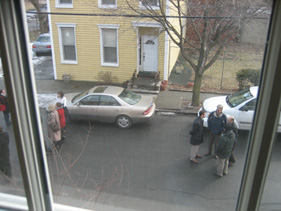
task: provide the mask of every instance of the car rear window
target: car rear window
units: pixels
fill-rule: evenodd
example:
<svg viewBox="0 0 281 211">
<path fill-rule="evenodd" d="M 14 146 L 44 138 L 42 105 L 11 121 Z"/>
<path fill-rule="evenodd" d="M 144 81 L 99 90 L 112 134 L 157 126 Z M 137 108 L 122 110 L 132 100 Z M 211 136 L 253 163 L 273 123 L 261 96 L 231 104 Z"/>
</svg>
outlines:
<svg viewBox="0 0 281 211">
<path fill-rule="evenodd" d="M 128 90 L 123 90 L 121 94 L 120 93 L 118 97 L 127 103 L 131 105 L 137 104 L 140 100 L 141 99 L 141 95 L 140 95 Z"/>
<path fill-rule="evenodd" d="M 38 37 L 39 38 L 35 41 L 40 42 L 50 42 L 50 37 L 46 36 L 42 36 Z"/>
<path fill-rule="evenodd" d="M 98 87 L 92 91 L 94 92 L 92 93 L 103 93 L 104 91 L 107 87 L 108 86 L 103 86 L 102 87 Z"/>
</svg>

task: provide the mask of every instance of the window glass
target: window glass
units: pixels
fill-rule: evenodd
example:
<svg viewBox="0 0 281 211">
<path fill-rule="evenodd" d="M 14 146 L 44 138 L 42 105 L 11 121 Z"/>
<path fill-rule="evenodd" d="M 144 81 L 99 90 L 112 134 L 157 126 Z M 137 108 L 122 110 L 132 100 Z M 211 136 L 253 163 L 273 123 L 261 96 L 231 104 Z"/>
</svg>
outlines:
<svg viewBox="0 0 281 211">
<path fill-rule="evenodd" d="M 63 52 L 64 60 L 72 60 L 76 61 L 76 52 L 75 41 L 74 28 L 71 28 L 61 27 L 62 38 Z"/>
<path fill-rule="evenodd" d="M 108 106 L 117 106 L 121 105 L 117 102 L 117 100 L 110 96 L 101 96 L 100 99 L 100 105 L 105 106 L 103 105 Z"/>
<path fill-rule="evenodd" d="M 117 63 L 117 30 L 115 29 L 102 29 L 103 39 L 104 61 L 106 63 Z"/>
<path fill-rule="evenodd" d="M 23 183 L 17 150 L 14 133 L 13 122 L 11 114 L 11 110 L 9 105 L 11 100 L 8 94 L 5 86 L 3 73 L 2 62 L 2 57 L 0 60 L 0 189 L 2 193 L 15 195 L 20 196 L 25 196 L 25 192 L 24 188 Z M 1 52 L 0 56 L 1 57 Z"/>
<path fill-rule="evenodd" d="M 141 0 L 141 3 L 145 6 L 151 7 L 152 6 L 158 6 L 158 1 L 160 0 Z"/>
<path fill-rule="evenodd" d="M 256 104 L 256 100 L 256 99 L 249 102 L 245 105 L 248 110 L 254 111 L 255 109 Z"/>
<path fill-rule="evenodd" d="M 97 95 L 91 95 L 89 96 L 88 96 L 82 99 L 80 102 L 81 105 L 98 105 L 99 103 L 99 96 Z"/>
<path fill-rule="evenodd" d="M 106 17 L 63 14 L 58 15 L 50 14 L 48 29 L 51 35 L 53 52 L 51 56 L 37 56 L 32 53 L 32 59 L 35 79 L 45 144 L 53 199 L 54 203 L 93 210 L 110 210 L 114 209 L 135 210 L 183 210 L 191 207 L 197 210 L 235 210 L 248 147 L 248 139 L 250 131 L 240 127 L 235 141 L 232 163 L 222 175 L 214 174 L 223 158 L 216 159 L 215 155 L 218 145 L 214 145 L 210 156 L 204 154 L 208 152 L 211 135 L 210 128 L 202 129 L 203 141 L 195 156 L 199 163 L 191 162 L 192 145 L 190 131 L 195 123 L 197 112 L 205 100 L 216 96 L 214 100 L 203 108 L 213 111 L 219 103 L 224 105 L 223 112 L 234 116 L 237 121 L 249 116 L 226 109 L 235 108 L 254 96 L 247 90 L 239 91 L 239 82 L 234 79 L 237 66 L 241 69 L 254 68 L 261 68 L 264 51 L 266 34 L 264 27 L 268 25 L 269 17 L 252 19 L 260 23 L 251 32 L 247 30 L 255 24 L 248 23 L 235 34 L 229 35 L 227 45 L 217 54 L 218 58 L 213 66 L 208 67 L 202 78 L 202 92 L 200 98 L 200 106 L 191 106 L 192 96 L 192 88 L 186 82 L 194 82 L 196 76 L 192 66 L 178 56 L 179 49 L 169 39 L 163 28 L 157 28 L 153 25 L 148 25 L 154 20 L 135 18 L 140 24 L 136 27 L 132 26 L 132 17 L 124 19 L 122 11 L 118 11 L 121 17 Z M 280 149 L 279 142 L 280 136 L 277 137 L 268 179 L 266 185 L 261 208 L 265 210 L 280 209 L 278 190 L 280 173 L 278 169 Z M 20 173 L 12 126 L 6 125 L 3 114 L 0 121 L 10 138 L 10 155 L 12 170 L 12 184 L 1 184 L 1 192 L 24 196 L 24 188 Z M 63 110 L 66 127 L 61 129 L 61 136 L 55 141 L 51 139 L 46 108 L 50 104 L 54 104 L 58 91 L 63 91 L 68 104 Z M 139 71 L 138 60 L 146 61 L 141 36 L 159 36 L 159 63 L 157 72 Z M 114 97 L 92 95 L 85 97 L 97 82 L 104 84 L 130 85 L 132 89 L 139 88 L 143 94 L 137 94 L 129 90 L 124 90 L 119 96 L 126 104 L 128 109 L 124 111 Z M 207 18 L 202 18 L 203 10 L 197 10 L 199 4 L 195 1 L 187 1 L 193 6 L 194 16 L 189 16 L 183 25 L 188 28 L 198 20 L 208 19 L 213 20 L 207 24 L 213 34 L 225 24 L 215 25 L 225 10 L 227 18 L 222 18 L 226 22 L 238 16 L 229 16 L 228 10 L 221 9 L 222 13 L 216 16 L 211 11 Z M 81 0 L 77 11 L 88 11 L 97 14 L 98 6 Z M 29 35 L 32 43 L 41 32 L 36 25 L 35 21 L 29 21 L 29 28 Z M 151 106 L 154 101 L 158 110 L 150 121 L 141 122 L 147 115 L 142 114 Z M 199 28 L 191 37 L 190 44 L 195 47 L 203 43 L 195 38 L 205 24 L 196 23 Z M 143 91 L 144 83 L 137 87 L 136 82 L 143 77 L 146 84 L 152 82 L 153 89 Z M 199 56 L 193 48 L 186 48 L 193 60 L 198 61 Z M 117 106 L 112 109 L 99 110 L 90 105 L 98 105 Z M 120 30 L 115 27 L 95 27 L 101 23 L 112 24 L 120 24 Z M 142 5 L 159 6 L 159 1 L 140 1 Z M 160 90 L 160 84 L 163 79 L 167 80 L 169 89 Z M 49 6 L 51 12 L 62 12 L 51 1 Z M 117 4 L 115 0 L 100 0 L 105 5 Z M 79 65 L 69 65 L 63 61 L 76 61 L 79 55 Z M 80 106 L 87 109 L 76 109 L 70 104 L 80 101 Z M 256 99 L 246 104 L 254 111 Z M 72 0 L 56 0 L 61 4 L 72 4 Z M 83 121 L 71 121 L 70 113 Z M 210 42 L 212 54 L 216 56 L 214 43 Z M 159 94 L 150 94 L 159 85 Z M 68 75 L 71 81 L 63 81 L 63 75 Z M 120 56 L 120 67 L 105 65 L 119 63 Z M 213 2 L 208 8 L 216 8 L 217 4 Z M 53 27 L 58 23 L 65 23 L 64 26 Z M 218 82 L 224 81 L 224 86 L 217 86 Z M 6 89 L 3 79 L 0 88 Z M 173 70 L 173 60 L 178 67 Z M 120 128 L 128 126 L 133 126 L 125 130 Z M 104 120 L 110 124 L 99 123 Z M 250 44 L 256 38 L 260 40 Z M 65 13 L 73 10 L 64 9 Z M 207 41 L 215 39 L 215 35 Z M 172 16 L 173 9 L 169 8 Z M 211 61 L 210 57 L 204 61 Z M 253 86 L 254 82 L 247 82 Z M 254 52 L 259 52 L 258 57 Z"/>
<path fill-rule="evenodd" d="M 59 0 L 59 3 L 64 4 L 72 4 L 72 0 Z"/>
<path fill-rule="evenodd" d="M 115 3 L 116 5 L 115 0 L 102 0 L 102 5 L 115 5 Z"/>
<path fill-rule="evenodd" d="M 141 99 L 141 95 L 135 93 L 128 90 L 123 90 L 121 94 L 118 96 L 127 103 L 131 105 L 137 104 Z"/>
<path fill-rule="evenodd" d="M 279 203 L 281 199 L 281 196 L 278 194 L 280 190 L 280 185 L 279 176 L 281 172 L 280 166 L 281 162 L 280 160 L 281 140 L 281 113 L 276 115 L 280 116 L 279 117 L 279 120 L 275 139 L 274 143 L 272 147 L 272 153 L 271 157 L 270 162 L 267 179 L 266 179 L 263 193 L 260 206 L 260 210 L 273 210 L 280 209 L 280 205 Z"/>
<path fill-rule="evenodd" d="M 229 106 L 234 107 L 235 107 L 244 102 L 248 100 L 249 99 L 253 98 L 253 96 L 249 89 L 245 89 L 245 90 L 240 91 L 234 94 L 230 95 L 226 98 L 226 100 Z"/>
<path fill-rule="evenodd" d="M 50 42 L 50 37 L 41 36 L 37 38 L 39 39 L 35 40 L 38 42 Z"/>
</svg>

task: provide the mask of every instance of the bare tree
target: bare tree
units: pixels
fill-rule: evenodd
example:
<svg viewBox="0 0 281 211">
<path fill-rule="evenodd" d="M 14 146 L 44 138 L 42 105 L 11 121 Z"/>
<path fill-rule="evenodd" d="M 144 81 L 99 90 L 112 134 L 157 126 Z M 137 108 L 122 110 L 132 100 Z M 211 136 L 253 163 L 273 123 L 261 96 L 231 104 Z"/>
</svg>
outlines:
<svg viewBox="0 0 281 211">
<path fill-rule="evenodd" d="M 48 16 L 45 14 L 39 14 L 42 12 L 41 9 L 40 5 L 39 0 L 29 0 L 30 2 L 34 7 L 38 13 L 37 15 L 38 15 L 40 30 L 41 33 L 45 33 L 48 32 Z"/>
<path fill-rule="evenodd" d="M 243 25 L 252 20 L 252 19 L 267 18 L 265 15 L 269 14 L 266 1 L 258 4 L 250 0 L 190 0 L 186 1 L 178 0 L 141 0 L 142 4 L 145 9 L 140 10 L 137 4 L 133 1 L 126 0 L 130 8 L 139 15 L 147 18 L 148 17 L 160 23 L 173 42 L 178 46 L 183 57 L 189 64 L 195 73 L 192 101 L 192 106 L 198 106 L 200 102 L 200 92 L 203 75 L 206 70 L 211 67 L 218 58 L 224 48 L 230 41 L 235 42 L 239 40 L 239 33 Z M 170 15 L 166 16 L 168 10 Z"/>
</svg>

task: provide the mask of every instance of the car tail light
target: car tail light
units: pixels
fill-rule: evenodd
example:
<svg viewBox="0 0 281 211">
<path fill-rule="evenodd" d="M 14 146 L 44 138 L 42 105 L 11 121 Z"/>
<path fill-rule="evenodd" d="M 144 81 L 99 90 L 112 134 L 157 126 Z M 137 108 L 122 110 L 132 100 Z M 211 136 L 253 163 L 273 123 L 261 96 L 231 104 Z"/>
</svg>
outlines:
<svg viewBox="0 0 281 211">
<path fill-rule="evenodd" d="M 34 45 L 32 45 L 32 48 L 36 48 L 36 46 Z"/>
<path fill-rule="evenodd" d="M 148 109 L 143 112 L 143 115 L 147 115 L 151 112 L 152 106 L 152 104 L 151 104 Z"/>
<path fill-rule="evenodd" d="M 51 45 L 47 45 L 47 48 L 51 48 Z"/>
</svg>

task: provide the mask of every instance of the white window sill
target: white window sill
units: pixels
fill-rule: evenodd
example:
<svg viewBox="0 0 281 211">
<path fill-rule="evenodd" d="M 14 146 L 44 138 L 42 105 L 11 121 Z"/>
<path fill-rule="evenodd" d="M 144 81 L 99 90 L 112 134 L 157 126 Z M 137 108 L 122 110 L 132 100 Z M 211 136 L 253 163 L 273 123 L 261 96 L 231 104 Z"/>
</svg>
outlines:
<svg viewBox="0 0 281 211">
<path fill-rule="evenodd" d="M 102 63 L 101 66 L 105 66 L 114 67 L 119 67 L 119 64 L 111 63 Z"/>
<path fill-rule="evenodd" d="M 71 4 L 63 4 L 59 5 L 56 5 L 55 8 L 73 8 L 73 5 Z"/>
<path fill-rule="evenodd" d="M 76 61 L 65 60 L 60 62 L 62 63 L 60 64 L 78 64 L 78 61 Z"/>
<path fill-rule="evenodd" d="M 102 9 L 117 9 L 117 5 L 109 5 L 111 6 L 100 5 L 99 8 Z"/>
</svg>

